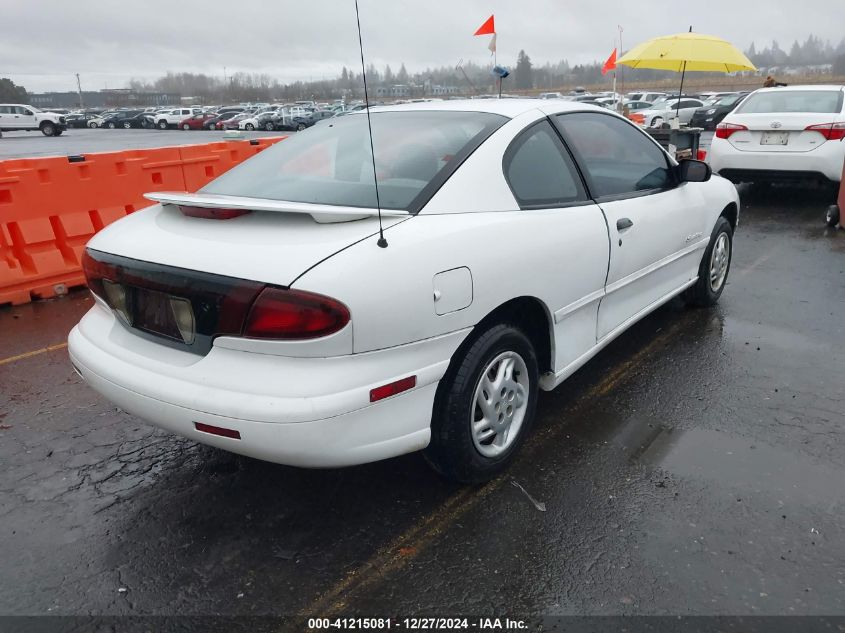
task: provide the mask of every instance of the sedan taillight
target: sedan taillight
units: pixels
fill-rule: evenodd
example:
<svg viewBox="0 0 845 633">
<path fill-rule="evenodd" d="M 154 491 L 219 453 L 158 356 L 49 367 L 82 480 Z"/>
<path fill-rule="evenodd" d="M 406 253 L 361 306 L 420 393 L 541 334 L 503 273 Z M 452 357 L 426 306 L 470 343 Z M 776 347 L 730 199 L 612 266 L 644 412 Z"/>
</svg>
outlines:
<svg viewBox="0 0 845 633">
<path fill-rule="evenodd" d="M 739 131 L 747 131 L 748 127 L 740 124 L 726 123 L 725 122 L 717 124 L 715 136 L 721 139 L 728 139 L 730 136 Z"/>
<path fill-rule="evenodd" d="M 350 320 L 349 309 L 342 303 L 329 297 L 313 293 L 297 290 L 267 287 L 260 294 L 252 305 L 245 324 L 243 335 L 252 338 L 293 340 L 291 339 L 310 339 L 326 336 L 342 330 Z"/>
<path fill-rule="evenodd" d="M 812 131 L 819 132 L 827 140 L 840 140 L 845 139 L 845 122 L 839 122 L 837 123 L 828 123 L 812 125 L 805 128 L 805 131 Z"/>
</svg>

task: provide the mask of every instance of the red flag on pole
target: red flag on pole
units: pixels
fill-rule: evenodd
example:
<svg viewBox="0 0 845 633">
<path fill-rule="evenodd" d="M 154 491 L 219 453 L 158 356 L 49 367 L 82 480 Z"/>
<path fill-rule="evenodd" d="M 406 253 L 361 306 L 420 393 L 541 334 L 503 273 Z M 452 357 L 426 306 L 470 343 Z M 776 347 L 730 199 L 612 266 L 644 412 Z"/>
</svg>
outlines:
<svg viewBox="0 0 845 633">
<path fill-rule="evenodd" d="M 474 36 L 493 34 L 495 34 L 494 15 L 491 15 L 478 29 L 474 34 Z"/>
<path fill-rule="evenodd" d="M 606 75 L 608 71 L 616 70 L 617 49 L 614 47 L 613 51 L 602 67 L 601 72 L 602 75 Z"/>
</svg>

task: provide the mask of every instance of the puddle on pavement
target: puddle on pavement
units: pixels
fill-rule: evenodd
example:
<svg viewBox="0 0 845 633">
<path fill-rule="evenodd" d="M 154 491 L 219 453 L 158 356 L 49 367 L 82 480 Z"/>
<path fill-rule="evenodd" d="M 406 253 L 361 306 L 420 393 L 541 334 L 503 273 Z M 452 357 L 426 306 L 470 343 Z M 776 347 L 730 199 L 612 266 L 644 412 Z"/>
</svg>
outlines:
<svg viewBox="0 0 845 633">
<path fill-rule="evenodd" d="M 830 512 L 845 501 L 845 470 L 826 464 L 821 464 L 806 456 L 752 440 L 712 430 L 698 429 L 686 430 L 668 429 L 657 424 L 630 425 L 615 438 L 615 442 L 628 447 L 631 458 L 663 469 L 674 475 L 715 483 L 726 488 L 770 495 L 779 502 L 818 506 Z"/>
</svg>

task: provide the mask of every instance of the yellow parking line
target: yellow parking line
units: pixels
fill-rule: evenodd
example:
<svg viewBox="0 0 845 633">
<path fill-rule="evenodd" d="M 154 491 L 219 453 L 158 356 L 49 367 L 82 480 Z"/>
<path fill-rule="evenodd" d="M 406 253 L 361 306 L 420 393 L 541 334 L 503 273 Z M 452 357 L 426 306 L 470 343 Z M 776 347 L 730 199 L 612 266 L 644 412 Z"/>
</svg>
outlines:
<svg viewBox="0 0 845 633">
<path fill-rule="evenodd" d="M 0 360 L 0 366 L 24 359 L 39 355 L 45 353 L 66 348 L 67 346 L 67 342 L 63 342 L 39 349 L 34 350 L 13 356 Z"/>
<path fill-rule="evenodd" d="M 419 524 L 411 528 L 380 549 L 376 554 L 342 579 L 300 612 L 303 617 L 329 617 L 338 615 L 347 605 L 354 593 L 386 577 L 389 573 L 400 569 L 412 561 L 456 520 L 504 484 L 510 477 L 505 473 L 478 488 L 465 488 L 450 497 L 437 509 Z M 666 342 L 681 326 L 681 322 L 676 321 L 647 345 L 608 374 L 579 399 L 574 410 L 578 410 L 592 399 L 605 395 L 615 387 L 655 349 Z M 523 456 L 530 455 L 540 448 L 547 445 L 545 441 L 565 431 L 566 425 L 553 425 L 531 437 Z"/>
</svg>

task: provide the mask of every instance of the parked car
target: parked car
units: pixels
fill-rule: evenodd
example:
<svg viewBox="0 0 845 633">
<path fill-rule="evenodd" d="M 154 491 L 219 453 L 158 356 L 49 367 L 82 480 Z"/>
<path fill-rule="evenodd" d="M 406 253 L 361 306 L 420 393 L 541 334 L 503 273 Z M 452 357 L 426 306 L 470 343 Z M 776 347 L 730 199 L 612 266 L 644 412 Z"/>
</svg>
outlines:
<svg viewBox="0 0 845 633">
<path fill-rule="evenodd" d="M 240 114 L 240 110 L 235 110 L 231 111 L 228 111 L 224 113 L 218 113 L 215 117 L 210 118 L 203 122 L 203 129 L 212 130 L 217 129 L 217 124 L 220 123 Z"/>
<path fill-rule="evenodd" d="M 629 101 L 641 101 L 654 102 L 661 98 L 665 98 L 667 94 L 660 92 L 631 92 L 633 93 L 628 93 L 627 97 Z"/>
<path fill-rule="evenodd" d="M 145 114 L 142 110 L 124 110 L 113 114 L 103 120 L 100 126 L 111 129 L 120 128 L 129 128 L 134 127 L 140 127 L 140 121 L 144 118 Z M 141 119 L 136 118 L 141 114 Z"/>
<path fill-rule="evenodd" d="M 562 99 L 566 98 L 559 92 L 545 92 L 539 94 L 538 99 Z"/>
<path fill-rule="evenodd" d="M 826 183 L 840 184 L 845 154 L 845 87 L 838 85 L 806 85 L 759 89 L 752 93 L 716 127 L 716 133 L 710 149 L 710 162 L 714 170 L 736 183 L 810 179 Z"/>
<path fill-rule="evenodd" d="M 117 113 L 117 110 L 108 110 L 103 112 L 102 112 L 97 116 L 89 119 L 87 123 L 88 128 L 97 128 L 101 126 L 109 117 Z"/>
<path fill-rule="evenodd" d="M 243 112 L 232 117 L 228 119 L 222 121 L 216 124 L 217 129 L 228 130 L 237 130 L 240 122 L 245 119 L 253 117 L 251 113 Z"/>
<path fill-rule="evenodd" d="M 44 112 L 33 106 L 22 104 L 0 104 L 0 131 L 20 131 L 39 130 L 46 136 L 60 136 L 67 128 L 65 116 L 60 114 L 49 112 Z"/>
<path fill-rule="evenodd" d="M 302 131 L 309 127 L 313 126 L 317 121 L 312 118 L 304 116 L 291 116 L 278 116 L 274 118 L 274 129 L 278 130 L 297 131 Z"/>
<path fill-rule="evenodd" d="M 178 125 L 179 128 L 183 130 L 200 130 L 205 129 L 206 122 L 217 118 L 217 114 L 210 112 L 204 112 L 195 114 L 181 121 Z"/>
<path fill-rule="evenodd" d="M 83 112 L 71 113 L 65 117 L 67 128 L 87 128 L 90 121 L 100 116 L 100 111 L 87 111 Z"/>
<path fill-rule="evenodd" d="M 239 121 L 238 125 L 238 129 L 243 130 L 252 131 L 257 129 L 271 131 L 275 129 L 274 118 L 277 112 L 273 111 L 266 111 L 258 115 L 250 116 Z"/>
<path fill-rule="evenodd" d="M 176 126 L 185 119 L 201 112 L 201 108 L 186 108 L 177 108 L 160 113 L 157 113 L 154 119 L 154 125 L 158 128 L 164 130 L 172 126 Z"/>
<path fill-rule="evenodd" d="M 736 108 L 749 93 L 743 92 L 741 93 L 735 93 L 719 98 L 712 103 L 704 105 L 695 111 L 690 121 L 690 126 L 702 128 L 706 130 L 715 130 L 717 125 L 732 111 Z"/>
<path fill-rule="evenodd" d="M 639 319 L 680 293 L 694 304 L 714 305 L 726 285 L 739 204 L 736 188 L 698 161 L 675 162 L 654 140 L 623 117 L 596 107 L 553 100 L 510 99 L 412 104 L 372 110 L 378 191 L 376 196 L 366 114 L 351 114 L 270 147 L 195 192 L 147 193 L 157 203 L 108 225 L 88 242 L 82 263 L 96 303 L 69 335 L 69 358 L 82 377 L 121 409 L 196 441 L 264 460 L 304 467 L 336 467 L 375 461 L 422 449 L 435 470 L 458 481 L 477 483 L 506 468 L 531 430 L 539 389 L 551 390 Z"/>
<path fill-rule="evenodd" d="M 638 110 L 636 114 L 642 116 L 643 124 L 647 127 L 658 127 L 664 123 L 674 119 L 679 118 L 681 124 L 688 124 L 692 117 L 696 109 L 701 108 L 703 104 L 702 100 L 684 97 L 679 98 L 662 99 L 653 103 L 651 108 Z"/>
</svg>

